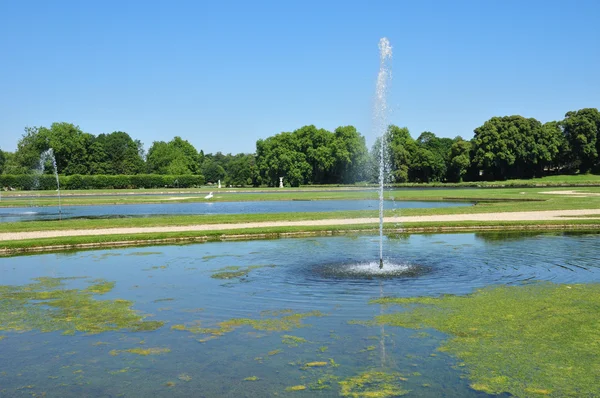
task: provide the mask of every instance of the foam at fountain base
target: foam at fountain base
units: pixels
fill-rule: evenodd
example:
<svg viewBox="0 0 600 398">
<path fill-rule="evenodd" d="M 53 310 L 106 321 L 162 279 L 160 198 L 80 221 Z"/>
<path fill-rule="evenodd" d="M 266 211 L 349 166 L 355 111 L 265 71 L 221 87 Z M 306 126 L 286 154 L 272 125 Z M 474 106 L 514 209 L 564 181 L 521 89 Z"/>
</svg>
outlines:
<svg viewBox="0 0 600 398">
<path fill-rule="evenodd" d="M 359 263 L 343 264 L 328 264 L 317 268 L 318 272 L 321 276 L 331 278 L 339 278 L 343 279 L 348 278 L 365 279 L 413 277 L 419 276 L 428 272 L 429 268 L 421 265 L 408 263 L 396 262 L 384 259 L 383 268 L 380 268 L 379 261 L 375 261 Z"/>
</svg>

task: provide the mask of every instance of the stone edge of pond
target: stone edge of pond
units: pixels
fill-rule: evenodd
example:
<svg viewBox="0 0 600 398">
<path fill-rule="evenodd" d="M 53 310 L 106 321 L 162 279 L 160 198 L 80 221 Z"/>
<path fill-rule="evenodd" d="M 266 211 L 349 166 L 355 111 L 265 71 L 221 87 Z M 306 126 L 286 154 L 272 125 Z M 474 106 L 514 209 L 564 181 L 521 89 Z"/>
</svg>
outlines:
<svg viewBox="0 0 600 398">
<path fill-rule="evenodd" d="M 255 240 L 293 238 L 315 236 L 338 236 L 354 234 L 374 234 L 380 231 L 374 228 L 364 229 L 329 230 L 283 232 L 230 234 L 195 236 L 152 239 L 119 240 L 103 242 L 96 242 L 44 245 L 43 243 L 37 246 L 6 248 L 0 248 L 0 257 L 6 257 L 23 254 L 29 254 L 78 250 L 143 246 L 231 241 Z M 389 228 L 384 229 L 384 233 L 422 234 L 439 233 L 497 232 L 498 231 L 517 232 L 521 231 L 536 232 L 554 231 L 595 232 L 600 231 L 600 224 L 532 224 L 528 225 L 448 226 Z"/>
</svg>

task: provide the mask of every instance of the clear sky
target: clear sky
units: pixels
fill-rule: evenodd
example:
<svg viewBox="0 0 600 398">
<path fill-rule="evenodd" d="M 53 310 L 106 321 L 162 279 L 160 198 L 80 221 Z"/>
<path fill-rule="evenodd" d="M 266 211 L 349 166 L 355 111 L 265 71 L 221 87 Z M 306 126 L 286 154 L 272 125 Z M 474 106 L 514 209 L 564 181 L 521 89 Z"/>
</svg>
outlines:
<svg viewBox="0 0 600 398">
<path fill-rule="evenodd" d="M 414 138 L 427 129 L 442 137 L 473 137 L 473 130 L 491 117 L 517 114 L 545 121 L 562 119 L 567 111 L 588 107 L 600 108 L 600 1 L 503 0 L 445 1 L 264 1 L 62 1 L 0 0 L 0 149 L 14 151 L 25 126 L 47 126 L 56 121 L 72 122 L 93 135 L 123 130 L 144 143 L 147 150 L 155 140 L 169 140 L 177 134 L 205 152 L 254 152 L 256 140 L 311 124 L 331 130 L 341 125 L 354 125 L 372 144 L 372 109 L 378 65 L 378 38 L 388 36 L 394 52 L 389 121 L 409 128 Z"/>
</svg>

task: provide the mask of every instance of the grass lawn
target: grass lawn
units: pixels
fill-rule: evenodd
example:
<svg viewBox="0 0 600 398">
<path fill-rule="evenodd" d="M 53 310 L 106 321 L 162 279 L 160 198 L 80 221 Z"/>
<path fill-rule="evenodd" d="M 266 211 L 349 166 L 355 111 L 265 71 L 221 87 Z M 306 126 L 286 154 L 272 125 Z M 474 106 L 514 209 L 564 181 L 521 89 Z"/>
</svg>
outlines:
<svg viewBox="0 0 600 398">
<path fill-rule="evenodd" d="M 62 237 L 8 241 L 0 242 L 0 256 L 31 252 L 65 250 L 87 248 L 121 246 L 135 246 L 229 240 L 239 240 L 280 238 L 310 235 L 369 234 L 378 235 L 378 227 L 372 225 L 358 224 L 356 225 L 270 227 L 209 231 L 161 232 L 114 235 L 99 235 Z M 384 224 L 384 231 L 385 235 L 393 238 L 400 233 L 429 233 L 503 231 L 529 231 L 534 232 L 538 231 L 565 230 L 591 232 L 597 232 L 599 228 L 599 220 L 562 220 L 558 221 L 540 221 L 533 224 L 524 221 L 496 222 L 476 222 L 472 221 L 435 223 L 409 223 L 401 226 L 390 223 Z"/>
</svg>

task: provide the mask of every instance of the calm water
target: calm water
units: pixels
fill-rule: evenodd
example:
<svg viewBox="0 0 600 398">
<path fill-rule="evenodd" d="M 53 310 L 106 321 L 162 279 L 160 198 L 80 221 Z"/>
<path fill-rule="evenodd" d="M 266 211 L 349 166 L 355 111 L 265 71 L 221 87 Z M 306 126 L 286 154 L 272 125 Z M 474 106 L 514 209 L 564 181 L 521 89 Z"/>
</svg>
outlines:
<svg viewBox="0 0 600 398">
<path fill-rule="evenodd" d="M 480 287 L 496 284 L 518 284 L 547 279 L 557 283 L 600 282 L 600 235 L 535 235 L 437 234 L 387 237 L 385 244 L 387 264 L 408 265 L 414 272 L 402 275 L 368 278 L 362 273 L 378 255 L 377 238 L 369 236 L 208 243 L 195 245 L 121 249 L 7 258 L 0 259 L 1 285 L 21 286 L 35 283 L 35 277 L 86 277 L 81 279 L 65 280 L 63 289 L 82 289 L 99 278 L 116 282 L 106 294 L 93 296 L 98 300 L 130 299 L 135 310 L 150 316 L 146 320 L 165 321 L 165 325 L 155 331 L 137 332 L 122 330 L 91 334 L 62 335 L 63 330 L 43 333 L 36 329 L 18 333 L 1 322 L 6 316 L 0 291 L 0 370 L 0 396 L 17 397 L 46 393 L 48 397 L 93 397 L 144 396 L 187 397 L 339 396 L 338 381 L 377 367 L 402 373 L 408 379 L 403 385 L 416 397 L 465 397 L 486 395 L 472 390 L 454 358 L 436 350 L 444 336 L 434 331 L 422 339 L 414 330 L 391 327 L 382 328 L 349 323 L 354 320 L 367 321 L 387 309 L 367 302 L 381 296 L 435 296 L 446 293 L 466 294 Z M 287 331 L 256 330 L 245 325 L 200 343 L 209 335 L 171 327 L 175 326 L 218 328 L 218 323 L 234 318 L 269 319 L 319 310 L 324 316 L 309 316 Z M 162 354 L 144 356 L 122 351 L 137 348 L 170 349 Z M 245 273 L 232 279 L 215 279 L 216 273 L 231 271 L 245 269 Z M 326 366 L 306 368 L 306 362 L 326 362 Z M 293 392 L 285 389 L 303 384 L 308 390 Z M 284 335 L 305 339 L 301 343 Z M 243 380 L 256 375 L 257 381 Z"/>
<path fill-rule="evenodd" d="M 140 204 L 115 205 L 73 206 L 62 206 L 62 218 L 106 218 L 129 217 L 145 217 L 155 215 L 183 215 L 192 214 L 196 215 L 211 214 L 253 214 L 291 212 L 321 212 L 378 209 L 379 200 L 325 200 L 321 201 L 268 201 L 246 202 L 215 202 Z M 58 207 L 26 207 L 0 208 L 0 222 L 11 222 L 41 220 L 55 220 L 59 218 Z M 422 208 L 470 206 L 470 203 L 450 202 L 403 201 L 385 201 L 385 209 Z"/>
</svg>

